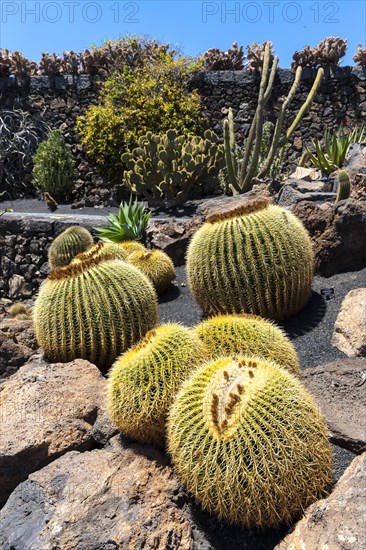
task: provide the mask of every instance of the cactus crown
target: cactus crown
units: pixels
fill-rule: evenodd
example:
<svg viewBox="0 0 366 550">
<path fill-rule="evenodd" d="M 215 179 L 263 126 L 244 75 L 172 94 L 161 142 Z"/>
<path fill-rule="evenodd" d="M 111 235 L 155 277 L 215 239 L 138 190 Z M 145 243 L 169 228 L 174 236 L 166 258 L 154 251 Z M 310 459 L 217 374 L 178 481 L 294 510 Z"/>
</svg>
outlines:
<svg viewBox="0 0 366 550">
<path fill-rule="evenodd" d="M 168 288 L 175 275 L 174 264 L 168 255 L 159 250 L 146 250 L 142 251 L 137 251 L 130 254 L 127 260 L 141 270 L 149 279 L 153 284 L 158 294 L 163 294 Z"/>
<path fill-rule="evenodd" d="M 264 209 L 268 207 L 271 203 L 269 199 L 265 197 L 259 197 L 244 204 L 234 208 L 230 209 L 225 212 L 214 213 L 208 216 L 205 221 L 209 223 L 214 223 L 250 214 Z"/>
<path fill-rule="evenodd" d="M 93 237 L 87 229 L 79 226 L 71 226 L 56 237 L 49 248 L 48 256 L 51 268 L 54 268 L 67 265 L 71 262 L 76 255 L 85 251 L 93 246 Z"/>
<path fill-rule="evenodd" d="M 171 408 L 168 421 L 168 448 L 177 472 L 186 487 L 205 509 L 231 524 L 241 524 L 248 527 L 268 527 L 291 521 L 309 505 L 326 494 L 332 477 L 332 458 L 326 425 L 311 397 L 298 379 L 274 363 L 251 356 L 220 357 L 198 368 L 183 384 Z"/>
<path fill-rule="evenodd" d="M 77 255 L 76 261 L 66 266 L 56 268 L 51 271 L 48 277 L 49 280 L 57 280 L 69 278 L 78 275 L 87 269 L 97 265 L 102 261 L 115 260 L 116 258 L 114 254 L 110 252 L 103 254 L 102 251 L 104 247 L 103 243 L 101 242 L 96 244 L 93 248 Z"/>
<path fill-rule="evenodd" d="M 83 253 L 78 254 L 71 263 L 74 265 L 78 263 L 84 263 L 91 259 L 98 262 L 104 260 L 112 258 L 115 259 L 127 260 L 128 255 L 126 251 L 121 248 L 118 244 L 106 242 L 98 242 L 98 243 Z"/>
</svg>

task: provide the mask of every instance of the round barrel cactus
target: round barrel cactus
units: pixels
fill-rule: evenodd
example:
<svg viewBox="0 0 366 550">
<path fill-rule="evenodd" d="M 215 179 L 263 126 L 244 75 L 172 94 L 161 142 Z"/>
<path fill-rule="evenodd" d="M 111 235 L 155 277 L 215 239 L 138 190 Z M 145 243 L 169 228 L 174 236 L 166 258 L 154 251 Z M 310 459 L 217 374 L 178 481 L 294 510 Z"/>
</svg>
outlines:
<svg viewBox="0 0 366 550">
<path fill-rule="evenodd" d="M 128 257 L 128 261 L 139 269 L 147 276 L 154 286 L 159 296 L 160 295 L 166 292 L 171 282 L 175 276 L 175 271 L 173 262 L 167 254 L 159 250 L 146 250 L 144 251 L 138 251 L 131 253 Z"/>
<path fill-rule="evenodd" d="M 128 351 L 117 359 L 111 370 L 109 375 L 107 405 L 112 420 L 123 433 L 140 441 L 163 446 L 165 441 L 166 421 L 168 410 L 183 380 L 200 364 L 208 357 L 204 345 L 191 330 L 178 324 L 164 324 L 149 332 L 144 339 L 134 348 Z"/>
<path fill-rule="evenodd" d="M 75 257 L 72 261 L 73 264 L 78 263 L 84 262 L 90 258 L 97 259 L 101 261 L 106 258 L 112 258 L 124 260 L 127 260 L 128 255 L 118 244 L 100 241 L 95 245 L 90 248 L 86 251 Z"/>
<path fill-rule="evenodd" d="M 259 198 L 237 208 L 221 214 L 209 216 L 206 222 L 194 235 L 189 246 L 187 256 L 187 271 L 189 286 L 195 298 L 207 315 L 218 313 L 253 313 L 267 318 L 280 320 L 291 316 L 301 310 L 310 297 L 314 266 L 314 258 L 311 240 L 302 223 L 290 212 L 278 206 L 271 205 L 266 198 Z"/>
<path fill-rule="evenodd" d="M 118 355 L 136 343 L 151 329 L 157 324 L 158 318 L 157 296 L 152 284 L 138 269 L 124 261 L 108 255 L 100 257 L 97 250 L 92 254 L 86 252 L 85 257 L 79 256 L 78 261 L 65 267 L 55 268 L 41 287 L 34 306 L 34 318 L 37 340 L 49 360 L 66 362 L 78 358 L 86 359 L 102 368 L 110 365 Z"/>
<path fill-rule="evenodd" d="M 222 315 L 213 317 L 200 323 L 195 329 L 196 334 L 203 341 L 211 356 L 216 357 L 237 354 L 251 354 L 275 362 L 290 372 L 298 376 L 300 367 L 297 353 L 293 345 L 284 332 L 274 323 L 260 317 L 248 314 Z"/>
<path fill-rule="evenodd" d="M 127 255 L 127 257 L 131 254 L 137 251 L 147 251 L 146 247 L 139 242 L 135 241 L 124 241 L 117 244 Z"/>
<path fill-rule="evenodd" d="M 76 255 L 85 251 L 93 246 L 93 238 L 90 232 L 85 228 L 78 226 L 71 226 L 56 237 L 53 241 L 49 248 L 48 257 L 51 268 L 53 268 L 68 265 Z"/>
<path fill-rule="evenodd" d="M 238 524 L 248 527 L 272 527 L 289 522 L 297 517 L 312 503 L 326 494 L 332 479 L 332 455 L 325 423 L 310 395 L 295 376 L 274 363 L 248 356 L 238 356 L 215 359 L 198 368 L 182 386 L 171 408 L 168 421 L 168 448 L 177 472 L 187 489 L 206 510 L 231 524 Z"/>
</svg>

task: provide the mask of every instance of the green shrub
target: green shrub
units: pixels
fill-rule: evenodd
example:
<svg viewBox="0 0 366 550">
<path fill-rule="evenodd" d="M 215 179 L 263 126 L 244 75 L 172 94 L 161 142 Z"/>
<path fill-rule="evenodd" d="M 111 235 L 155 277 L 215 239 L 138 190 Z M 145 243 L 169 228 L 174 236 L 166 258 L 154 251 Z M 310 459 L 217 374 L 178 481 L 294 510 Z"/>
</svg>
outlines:
<svg viewBox="0 0 366 550">
<path fill-rule="evenodd" d="M 91 106 L 83 117 L 78 117 L 77 128 L 87 153 L 92 156 L 108 177 L 111 184 L 121 182 L 125 166 L 121 158 L 126 149 L 136 147 L 139 138 L 148 132 L 164 132 L 173 127 L 180 134 L 199 133 L 202 123 L 200 93 L 186 89 L 196 65 L 183 58 L 175 59 L 168 53 L 162 55 L 152 63 L 148 63 L 131 71 L 126 67 L 124 71 L 117 72 L 103 83 L 100 98 L 100 104 Z"/>
<path fill-rule="evenodd" d="M 69 194 L 72 190 L 77 177 L 77 172 L 75 168 L 75 161 L 71 153 L 66 146 L 64 138 L 62 134 L 59 130 L 53 130 L 48 139 L 40 144 L 34 157 L 33 180 L 34 185 L 41 190 L 50 193 L 53 197 L 60 198 Z"/>
<path fill-rule="evenodd" d="M 196 195 L 202 195 L 218 186 L 220 169 L 225 165 L 223 146 L 219 144 L 218 136 L 210 130 L 206 130 L 203 138 L 191 135 L 187 136 L 180 135 L 174 130 L 169 130 L 164 134 L 155 135 L 149 132 L 138 140 L 138 147 L 129 152 L 122 155 L 122 161 L 126 163 L 128 169 L 124 173 L 124 181 L 133 192 L 144 195 L 150 204 L 159 204 L 163 202 L 168 206 L 184 203 L 194 191 Z"/>
</svg>

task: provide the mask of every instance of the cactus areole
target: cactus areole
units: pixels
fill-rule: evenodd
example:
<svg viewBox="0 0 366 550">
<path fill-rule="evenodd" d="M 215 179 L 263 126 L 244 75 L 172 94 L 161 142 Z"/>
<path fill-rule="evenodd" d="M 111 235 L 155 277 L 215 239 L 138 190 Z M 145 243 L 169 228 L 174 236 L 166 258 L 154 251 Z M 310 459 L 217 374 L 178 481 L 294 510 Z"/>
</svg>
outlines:
<svg viewBox="0 0 366 550">
<path fill-rule="evenodd" d="M 283 208 L 271 204 L 267 198 L 260 197 L 227 212 L 209 216 L 204 224 L 191 239 L 187 254 L 187 272 L 190 289 L 205 313 L 209 315 L 220 313 L 252 313 L 271 319 L 283 319 L 293 315 L 302 309 L 310 297 L 314 266 L 314 256 L 310 237 L 301 222 L 291 213 Z"/>
</svg>

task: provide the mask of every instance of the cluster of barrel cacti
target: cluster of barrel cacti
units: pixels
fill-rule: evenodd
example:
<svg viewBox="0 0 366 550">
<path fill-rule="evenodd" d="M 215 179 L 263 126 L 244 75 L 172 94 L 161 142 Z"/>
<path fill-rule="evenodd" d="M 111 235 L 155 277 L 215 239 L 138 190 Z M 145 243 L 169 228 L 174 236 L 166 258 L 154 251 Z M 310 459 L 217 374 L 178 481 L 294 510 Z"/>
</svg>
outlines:
<svg viewBox="0 0 366 550">
<path fill-rule="evenodd" d="M 122 160 L 128 168 L 124 173 L 124 180 L 132 191 L 143 196 L 152 204 L 164 202 L 169 205 L 182 203 L 186 201 L 190 193 L 195 187 L 199 190 L 204 185 L 209 186 L 218 180 L 219 171 L 224 165 L 224 159 L 223 146 L 219 144 L 218 136 L 213 132 L 208 130 L 204 133 L 204 137 L 178 135 L 175 130 L 169 130 L 164 134 L 155 134 L 149 132 L 138 140 L 138 147 L 122 155 Z"/>
</svg>

